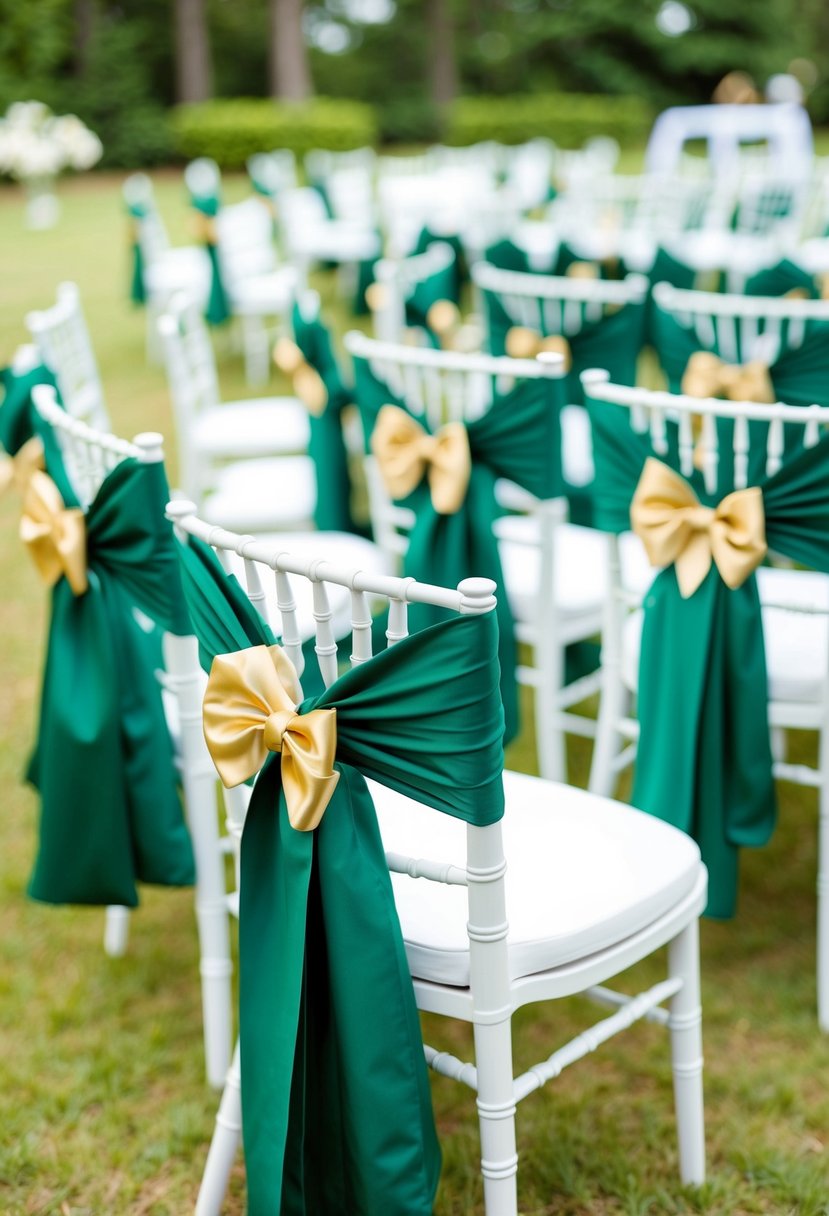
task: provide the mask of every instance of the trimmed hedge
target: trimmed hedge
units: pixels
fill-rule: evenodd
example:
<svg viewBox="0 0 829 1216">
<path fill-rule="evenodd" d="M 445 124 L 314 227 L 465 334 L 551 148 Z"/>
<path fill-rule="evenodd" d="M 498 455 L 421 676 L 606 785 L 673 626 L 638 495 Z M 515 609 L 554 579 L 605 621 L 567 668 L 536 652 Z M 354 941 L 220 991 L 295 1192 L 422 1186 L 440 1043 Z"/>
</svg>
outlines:
<svg viewBox="0 0 829 1216">
<path fill-rule="evenodd" d="M 633 96 L 547 93 L 500 97 L 486 96 L 459 98 L 449 107 L 446 140 L 449 144 L 464 145 L 492 139 L 505 144 L 517 144 L 536 137 L 548 137 L 561 147 L 579 147 L 588 138 L 599 135 L 613 136 L 622 146 L 642 142 L 649 132 L 654 116 L 653 111 L 643 99 Z"/>
<path fill-rule="evenodd" d="M 377 122 L 372 106 L 350 100 L 315 98 L 307 102 L 291 103 L 259 99 L 218 100 L 178 106 L 170 113 L 177 154 L 188 160 L 203 156 L 212 158 L 224 169 L 243 168 L 251 154 L 287 147 L 300 156 L 314 147 L 342 151 L 377 143 Z"/>
</svg>

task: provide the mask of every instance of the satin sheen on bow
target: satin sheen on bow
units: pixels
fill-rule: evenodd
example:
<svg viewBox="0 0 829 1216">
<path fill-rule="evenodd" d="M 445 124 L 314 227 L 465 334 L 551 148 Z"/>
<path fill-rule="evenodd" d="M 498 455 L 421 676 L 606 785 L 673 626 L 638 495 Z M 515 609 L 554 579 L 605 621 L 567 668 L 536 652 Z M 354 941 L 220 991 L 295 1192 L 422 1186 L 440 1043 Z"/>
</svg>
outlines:
<svg viewBox="0 0 829 1216">
<path fill-rule="evenodd" d="M 753 360 L 741 365 L 728 364 L 712 352 L 699 350 L 690 355 L 681 383 L 681 392 L 695 398 L 721 397 L 736 401 L 748 401 L 770 404 L 776 403 L 776 396 L 767 365 L 759 360 Z"/>
<path fill-rule="evenodd" d="M 371 438 L 371 447 L 390 497 L 399 500 L 407 498 L 427 475 L 432 504 L 438 515 L 453 515 L 459 510 L 465 498 L 471 474 L 471 455 L 466 427 L 460 422 L 449 422 L 430 435 L 407 411 L 389 403 L 380 409 Z"/>
<path fill-rule="evenodd" d="M 45 472 L 35 469 L 31 473 L 25 493 L 20 524 L 20 537 L 28 549 L 41 577 L 50 587 L 65 575 L 74 596 L 84 595 L 88 587 L 86 564 L 86 539 L 84 513 L 80 508 L 66 508 L 56 484 Z"/>
<path fill-rule="evenodd" d="M 204 698 L 204 733 L 207 746 L 224 786 L 237 786 L 259 772 L 270 752 L 281 752 L 281 773 L 290 823 L 297 831 L 311 831 L 318 826 L 338 783 L 339 773 L 333 769 L 337 740 L 335 709 L 321 709 L 298 715 L 296 706 L 302 697 L 296 672 L 289 658 L 278 645 L 264 645 L 214 657 Z"/>
<path fill-rule="evenodd" d="M 569 342 L 563 335 L 552 335 L 544 337 L 531 328 L 520 326 L 513 326 L 508 330 L 505 340 L 506 354 L 513 358 L 535 358 L 539 353 L 548 352 L 563 355 L 565 372 L 572 368 L 572 353 Z"/>
<path fill-rule="evenodd" d="M 652 457 L 647 458 L 631 504 L 630 515 L 632 528 L 642 541 L 651 565 L 663 567 L 674 564 L 681 597 L 690 598 L 707 576 L 713 560 L 725 584 L 732 589 L 738 588 L 761 563 L 767 551 L 762 491 L 756 486 L 729 493 L 715 508 L 702 505 L 687 481 L 667 465 Z"/>
</svg>

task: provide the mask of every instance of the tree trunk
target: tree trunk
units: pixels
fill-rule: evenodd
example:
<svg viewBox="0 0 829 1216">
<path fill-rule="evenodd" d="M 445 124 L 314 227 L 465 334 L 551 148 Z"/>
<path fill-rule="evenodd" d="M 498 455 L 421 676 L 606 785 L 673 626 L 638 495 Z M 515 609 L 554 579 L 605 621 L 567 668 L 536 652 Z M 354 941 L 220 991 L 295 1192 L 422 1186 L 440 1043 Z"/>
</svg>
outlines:
<svg viewBox="0 0 829 1216">
<path fill-rule="evenodd" d="M 179 102 L 197 102 L 209 99 L 212 94 L 212 73 L 206 9 L 206 0 L 175 0 L 174 7 L 176 59 L 176 97 Z"/>
<path fill-rule="evenodd" d="M 454 43 L 454 27 L 451 9 L 451 0 L 427 0 L 427 16 L 428 50 L 431 68 L 431 93 L 433 102 L 439 106 L 446 105 L 453 100 L 457 92 L 457 73 Z"/>
<path fill-rule="evenodd" d="M 269 83 L 271 96 L 280 99 L 300 101 L 310 96 L 313 92 L 302 22 L 304 0 L 270 0 L 269 59 Z"/>
<path fill-rule="evenodd" d="M 95 9 L 94 0 L 75 0 L 74 9 L 75 26 L 74 53 L 75 74 L 82 77 L 87 67 L 89 47 L 93 33 L 95 20 Z"/>
</svg>

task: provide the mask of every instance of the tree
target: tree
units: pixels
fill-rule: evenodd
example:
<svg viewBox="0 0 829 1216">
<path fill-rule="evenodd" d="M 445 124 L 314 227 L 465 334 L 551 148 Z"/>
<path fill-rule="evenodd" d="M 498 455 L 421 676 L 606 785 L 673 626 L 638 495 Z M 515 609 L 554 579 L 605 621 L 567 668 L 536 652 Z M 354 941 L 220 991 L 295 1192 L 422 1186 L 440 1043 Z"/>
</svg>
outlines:
<svg viewBox="0 0 829 1216">
<path fill-rule="evenodd" d="M 205 0 L 175 0 L 174 9 L 176 64 L 176 99 L 180 102 L 197 102 L 209 99 L 212 94 L 212 70 Z"/>
<path fill-rule="evenodd" d="M 429 34 L 429 52 L 432 101 L 438 106 L 446 105 L 453 100 L 457 92 L 457 70 L 455 57 L 453 16 L 451 9 L 451 0 L 428 0 L 427 13 L 427 27 Z"/>
<path fill-rule="evenodd" d="M 275 98 L 296 101 L 304 100 L 312 94 L 313 90 L 303 30 L 303 0 L 269 0 L 269 75 L 270 95 Z"/>
</svg>

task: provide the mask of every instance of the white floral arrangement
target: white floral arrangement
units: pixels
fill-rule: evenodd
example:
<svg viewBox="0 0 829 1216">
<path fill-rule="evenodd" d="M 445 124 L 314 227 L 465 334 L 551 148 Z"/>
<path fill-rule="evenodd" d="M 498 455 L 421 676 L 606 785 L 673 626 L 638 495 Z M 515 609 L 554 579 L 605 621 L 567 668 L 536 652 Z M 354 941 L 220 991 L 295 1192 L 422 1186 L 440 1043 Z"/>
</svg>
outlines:
<svg viewBox="0 0 829 1216">
<path fill-rule="evenodd" d="M 65 169 L 87 170 L 97 163 L 103 152 L 101 140 L 74 114 L 57 116 L 43 103 L 36 101 L 16 102 L 9 107 L 4 118 L 0 118 L 0 172 L 22 182 L 52 179 Z"/>
</svg>

